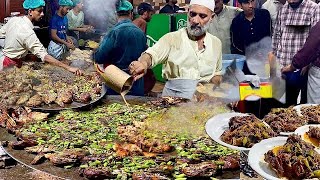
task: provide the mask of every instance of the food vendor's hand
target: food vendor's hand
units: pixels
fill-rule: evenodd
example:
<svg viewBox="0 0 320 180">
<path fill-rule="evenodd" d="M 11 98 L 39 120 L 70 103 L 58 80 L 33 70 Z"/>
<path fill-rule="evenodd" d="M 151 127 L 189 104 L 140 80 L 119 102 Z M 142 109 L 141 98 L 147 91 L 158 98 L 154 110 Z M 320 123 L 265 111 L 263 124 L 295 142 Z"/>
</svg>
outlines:
<svg viewBox="0 0 320 180">
<path fill-rule="evenodd" d="M 289 65 L 288 65 L 282 68 L 281 71 L 282 73 L 291 72 L 295 70 L 295 69 L 291 64 Z"/>
<path fill-rule="evenodd" d="M 139 79 L 145 75 L 147 71 L 148 66 L 144 63 L 140 61 L 133 61 L 129 66 L 129 70 L 130 74 L 134 76 L 134 79 L 135 81 Z"/>
<path fill-rule="evenodd" d="M 75 47 L 73 43 L 67 43 L 67 45 L 66 46 L 70 49 L 74 50 L 75 48 Z"/>
<path fill-rule="evenodd" d="M 217 75 L 215 76 L 211 79 L 211 83 L 216 84 L 214 85 L 219 85 L 222 81 L 222 76 L 221 75 Z"/>
<path fill-rule="evenodd" d="M 69 66 L 71 67 L 68 67 L 68 71 L 69 71 L 79 76 L 83 74 L 83 73 L 79 68 L 73 67 Z"/>
</svg>

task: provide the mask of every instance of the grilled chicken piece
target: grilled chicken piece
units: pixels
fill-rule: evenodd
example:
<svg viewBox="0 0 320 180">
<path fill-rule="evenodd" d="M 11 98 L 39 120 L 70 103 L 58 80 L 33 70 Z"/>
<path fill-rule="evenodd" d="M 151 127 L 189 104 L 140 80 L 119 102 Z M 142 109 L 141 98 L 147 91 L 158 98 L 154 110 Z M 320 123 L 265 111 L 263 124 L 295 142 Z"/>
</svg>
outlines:
<svg viewBox="0 0 320 180">
<path fill-rule="evenodd" d="M 240 164 L 239 163 L 240 157 L 237 155 L 229 155 L 231 156 L 226 156 L 219 158 L 219 161 L 223 161 L 224 163 L 223 167 L 222 168 L 223 170 L 227 170 L 238 169 L 240 168 Z"/>
<path fill-rule="evenodd" d="M 174 172 L 174 166 L 170 165 L 161 165 L 159 166 L 158 166 L 154 168 L 150 168 L 149 167 L 148 172 L 153 173 L 157 173 L 161 174 L 170 175 Z"/>
<path fill-rule="evenodd" d="M 47 120 L 47 119 L 49 115 L 49 113 L 34 112 L 30 112 L 28 115 L 28 117 L 35 121 L 42 121 Z"/>
<path fill-rule="evenodd" d="M 85 157 L 86 153 L 86 152 L 81 149 L 67 149 L 62 152 L 50 154 L 46 154 L 45 157 L 49 159 L 53 164 L 53 165 L 58 166 L 63 166 L 78 163 Z"/>
<path fill-rule="evenodd" d="M 43 145 L 39 145 L 41 146 L 26 147 L 25 150 L 26 152 L 31 153 L 37 154 L 44 153 L 52 153 L 56 150 L 54 150 L 54 146 L 50 146 L 47 148 Z"/>
<path fill-rule="evenodd" d="M 31 164 L 33 165 L 40 164 L 46 160 L 44 159 L 46 159 L 44 154 L 39 154 L 32 160 Z"/>
<path fill-rule="evenodd" d="M 203 163 L 195 164 L 190 164 L 186 167 L 182 168 L 182 173 L 189 177 L 209 177 L 215 175 L 217 171 L 217 165 L 214 164 L 210 162 L 201 162 Z"/>
<path fill-rule="evenodd" d="M 55 101 L 57 97 L 57 93 L 53 91 L 46 91 L 45 93 L 41 95 L 43 99 L 43 100 L 46 104 L 50 104 L 54 102 Z"/>
<path fill-rule="evenodd" d="M 30 98 L 30 93 L 26 93 L 21 95 L 16 103 L 18 105 L 22 105 L 26 103 Z"/>
<path fill-rule="evenodd" d="M 86 92 L 82 93 L 80 95 L 79 101 L 83 103 L 87 103 L 91 101 L 92 99 L 90 93 Z"/>
<path fill-rule="evenodd" d="M 26 104 L 27 106 L 32 107 L 36 107 L 41 105 L 43 101 L 42 100 L 41 96 L 39 94 L 35 94 L 37 95 L 32 96 L 28 101 Z"/>
<path fill-rule="evenodd" d="M 116 152 L 117 156 L 122 158 L 125 157 L 129 156 L 134 155 L 142 156 L 143 154 L 142 150 L 136 145 L 134 144 L 125 144 L 119 145 L 121 144 L 116 143 L 114 149 Z"/>
<path fill-rule="evenodd" d="M 65 104 L 69 104 L 72 103 L 73 99 L 73 93 L 71 91 L 67 90 L 66 90 L 64 91 L 63 91 L 59 93 L 58 94 L 57 100 L 55 101 L 62 102 Z"/>
<path fill-rule="evenodd" d="M 133 173 L 132 178 L 134 180 L 170 180 L 170 178 L 160 174 L 155 173 L 143 172 L 135 172 L 137 173 Z"/>
<path fill-rule="evenodd" d="M 13 141 L 9 143 L 9 146 L 13 149 L 19 150 L 24 149 L 24 148 L 33 146 L 37 145 L 37 142 L 33 140 L 25 140 L 27 139 L 20 141 Z"/>
<path fill-rule="evenodd" d="M 116 177 L 112 174 L 112 173 L 110 169 L 105 167 L 101 168 L 91 167 L 84 169 L 82 173 L 83 176 L 88 179 L 100 179 L 98 180 L 104 179 L 108 179 Z"/>
</svg>

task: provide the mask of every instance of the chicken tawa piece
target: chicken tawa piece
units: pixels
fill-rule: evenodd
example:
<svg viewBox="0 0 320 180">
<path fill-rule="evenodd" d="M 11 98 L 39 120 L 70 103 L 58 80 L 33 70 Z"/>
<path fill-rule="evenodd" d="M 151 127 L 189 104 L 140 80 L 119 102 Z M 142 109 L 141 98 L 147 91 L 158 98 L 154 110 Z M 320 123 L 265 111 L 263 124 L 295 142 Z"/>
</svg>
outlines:
<svg viewBox="0 0 320 180">
<path fill-rule="evenodd" d="M 41 105 L 43 101 L 41 96 L 39 94 L 35 94 L 37 95 L 32 96 L 28 101 L 26 104 L 27 106 L 32 107 L 37 107 Z"/>
</svg>

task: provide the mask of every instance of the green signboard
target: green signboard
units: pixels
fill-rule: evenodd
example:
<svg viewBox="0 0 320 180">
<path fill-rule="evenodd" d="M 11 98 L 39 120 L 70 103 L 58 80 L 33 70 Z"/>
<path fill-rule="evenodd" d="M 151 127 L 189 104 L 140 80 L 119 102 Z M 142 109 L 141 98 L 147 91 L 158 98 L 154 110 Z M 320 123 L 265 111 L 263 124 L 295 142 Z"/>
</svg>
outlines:
<svg viewBox="0 0 320 180">
<path fill-rule="evenodd" d="M 147 43 L 149 47 L 153 46 L 161 37 L 169 32 L 170 32 L 171 26 L 171 19 L 170 15 L 164 14 L 155 14 L 154 16 L 153 14 L 151 21 L 147 23 L 147 28 L 146 32 L 147 36 Z M 163 82 L 165 81 L 162 76 L 162 65 L 159 65 L 155 67 L 154 66 L 153 71 L 157 80 Z"/>
</svg>

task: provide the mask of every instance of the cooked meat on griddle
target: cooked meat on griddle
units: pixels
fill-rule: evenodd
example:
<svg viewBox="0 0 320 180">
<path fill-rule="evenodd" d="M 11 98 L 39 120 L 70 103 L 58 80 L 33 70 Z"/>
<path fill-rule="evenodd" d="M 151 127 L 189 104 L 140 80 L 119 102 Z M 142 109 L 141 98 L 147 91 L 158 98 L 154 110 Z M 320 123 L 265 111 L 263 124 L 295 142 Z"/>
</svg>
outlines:
<svg viewBox="0 0 320 180">
<path fill-rule="evenodd" d="M 320 106 L 318 105 L 316 106 L 312 106 L 302 107 L 301 110 L 301 114 L 306 118 L 308 123 L 310 124 L 314 123 L 315 124 L 319 124 L 320 122 Z"/>
<path fill-rule="evenodd" d="M 104 179 L 115 178 L 115 175 L 113 175 L 110 169 L 106 167 L 98 168 L 94 167 L 90 167 L 85 169 L 82 171 L 82 174 L 85 178 L 90 179 L 95 179 L 100 180 Z"/>
<path fill-rule="evenodd" d="M 185 174 L 186 176 L 191 177 L 208 177 L 212 176 L 217 173 L 217 169 L 218 169 L 217 165 L 211 162 L 201 162 L 203 163 L 195 164 L 189 164 L 188 166 L 181 169 L 181 172 Z"/>
<path fill-rule="evenodd" d="M 57 97 L 57 93 L 56 92 L 52 90 L 47 90 L 49 91 L 46 91 L 42 94 L 41 95 L 43 99 L 43 100 L 46 104 L 50 104 L 54 102 L 55 101 Z"/>
<path fill-rule="evenodd" d="M 32 107 L 37 107 L 41 105 L 43 101 L 41 96 L 39 94 L 35 94 L 37 95 L 32 96 L 28 101 L 26 104 L 27 106 Z"/>
<path fill-rule="evenodd" d="M 158 173 L 142 172 L 137 172 L 133 174 L 132 177 L 133 180 L 170 180 L 170 178 L 164 175 L 158 174 Z"/>
<path fill-rule="evenodd" d="M 231 155 L 227 156 L 219 158 L 219 160 L 217 161 L 224 162 L 224 164 L 222 168 L 223 170 L 238 169 L 240 168 L 240 163 L 239 165 L 240 157 L 235 155 L 234 155 Z"/>
<path fill-rule="evenodd" d="M 21 105 L 22 106 L 39 107 L 39 105 L 54 104 L 52 103 L 57 102 L 59 106 L 64 106 L 64 104 L 70 104 L 73 100 L 68 93 L 63 93 L 62 95 L 59 93 L 60 99 L 56 100 L 57 96 L 56 92 L 62 92 L 72 89 L 75 86 L 79 86 L 79 92 L 72 91 L 71 94 L 80 96 L 83 92 L 87 94 L 81 98 L 82 102 L 88 103 L 89 101 L 99 99 L 101 92 L 102 82 L 96 73 L 90 73 L 84 76 L 76 76 L 61 68 L 57 68 L 47 64 L 37 64 L 37 70 L 33 70 L 34 63 L 25 63 L 23 67 L 18 70 L 15 67 L 1 73 L 4 75 L 1 79 L 0 84 L 0 95 L 1 103 L 11 106 Z M 39 101 L 34 99 L 30 100 L 30 96 L 35 94 L 39 94 L 44 102 L 43 104 Z M 87 96 L 89 92 L 90 96 Z"/>
<path fill-rule="evenodd" d="M 58 153 L 48 154 L 45 155 L 46 158 L 50 159 L 50 162 L 54 164 L 52 165 L 58 166 L 62 166 L 69 165 L 77 163 L 81 163 L 80 162 L 84 157 L 88 153 L 81 149 L 67 149 L 63 151 Z"/>
<path fill-rule="evenodd" d="M 316 178 L 320 178 L 320 155 L 314 150 L 314 146 L 304 141 L 297 135 L 290 135 L 288 138 L 286 143 L 282 146 L 268 151 L 265 155 L 265 160 L 269 165 L 277 174 L 281 178 L 285 177 L 289 179 L 303 179 Z"/>
<path fill-rule="evenodd" d="M 284 132 L 294 132 L 297 128 L 302 126 L 306 124 L 307 122 L 306 118 L 298 115 L 296 111 L 292 108 L 277 108 L 279 109 L 274 109 L 268 114 L 264 117 L 263 121 L 264 121 L 269 124 L 272 129 L 277 133 Z"/>
<path fill-rule="evenodd" d="M 314 138 L 320 140 L 320 127 L 314 127 L 310 126 L 309 128 L 309 132 L 308 130 L 307 134 L 309 137 Z"/>
<path fill-rule="evenodd" d="M 64 104 L 68 104 L 72 103 L 73 99 L 73 95 L 72 91 L 68 90 L 64 90 L 64 91 L 59 92 L 57 98 L 57 100 L 63 102 Z"/>
<path fill-rule="evenodd" d="M 23 93 L 25 94 L 21 94 L 17 102 L 15 103 L 18 105 L 22 105 L 26 103 L 30 98 L 30 93 Z"/>
<path fill-rule="evenodd" d="M 86 92 L 82 93 L 80 95 L 80 102 L 85 103 L 87 103 L 91 101 L 92 100 L 91 95 L 90 93 Z"/>
<path fill-rule="evenodd" d="M 262 122 L 255 118 L 251 116 L 238 116 L 231 118 L 232 122 L 228 123 L 235 129 L 229 129 L 225 131 L 224 132 L 221 136 L 221 140 L 227 143 L 235 146 L 246 147 L 251 147 L 255 144 L 261 141 L 261 140 L 276 136 L 277 135 L 271 128 L 267 126 Z M 240 122 L 238 118 L 242 120 Z"/>
<path fill-rule="evenodd" d="M 29 140 L 25 139 L 21 141 L 13 141 L 9 143 L 9 147 L 13 148 L 11 149 L 15 149 L 19 150 L 23 149 L 27 147 L 31 147 L 37 145 L 37 142 L 34 140 Z"/>
</svg>

